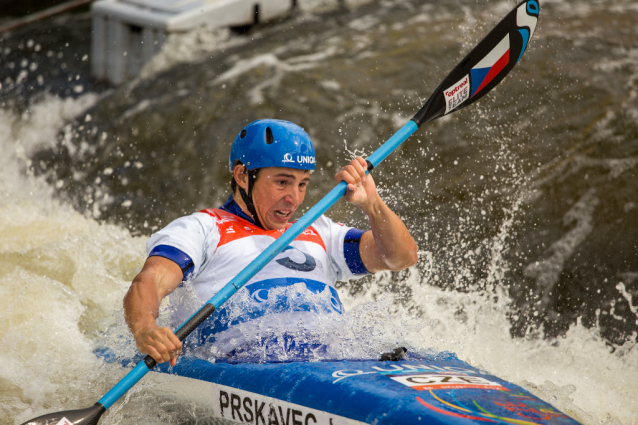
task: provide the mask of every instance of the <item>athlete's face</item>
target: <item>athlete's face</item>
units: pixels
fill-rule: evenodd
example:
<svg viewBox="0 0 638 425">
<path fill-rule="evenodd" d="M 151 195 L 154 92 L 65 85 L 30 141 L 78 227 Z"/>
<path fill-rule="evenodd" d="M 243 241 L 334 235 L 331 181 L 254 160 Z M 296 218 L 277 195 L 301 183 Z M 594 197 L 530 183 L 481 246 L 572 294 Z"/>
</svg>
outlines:
<svg viewBox="0 0 638 425">
<path fill-rule="evenodd" d="M 296 210 L 304 200 L 307 186 L 310 180 L 310 172 L 306 170 L 300 170 L 278 167 L 270 167 L 261 169 L 254 184 L 253 191 L 253 202 L 260 221 L 266 230 L 275 230 L 284 228 Z"/>
</svg>

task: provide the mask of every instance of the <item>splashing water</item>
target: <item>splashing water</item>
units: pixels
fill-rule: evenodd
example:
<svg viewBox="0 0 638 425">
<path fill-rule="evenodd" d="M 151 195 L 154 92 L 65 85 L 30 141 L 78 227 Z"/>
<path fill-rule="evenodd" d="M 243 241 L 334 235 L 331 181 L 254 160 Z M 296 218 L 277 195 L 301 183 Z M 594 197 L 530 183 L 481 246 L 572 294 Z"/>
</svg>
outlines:
<svg viewBox="0 0 638 425">
<path fill-rule="evenodd" d="M 104 366 L 92 353 L 92 333 L 101 327 L 99 322 L 121 308 L 122 296 L 143 259 L 143 241 L 132 237 L 120 227 L 100 224 L 85 217 L 53 198 L 50 186 L 27 172 L 26 152 L 48 143 L 68 119 L 81 112 L 95 100 L 96 96 L 88 95 L 77 100 L 48 98 L 33 106 L 28 113 L 18 117 L 4 110 L 0 116 L 0 128 L 3 154 L 0 181 L 0 222 L 2 255 L 0 261 L 0 341 L 4 348 L 0 353 L 0 422 L 8 424 L 18 423 L 52 408 L 74 405 L 92 405 L 104 390 L 116 382 L 122 371 Z"/>
</svg>

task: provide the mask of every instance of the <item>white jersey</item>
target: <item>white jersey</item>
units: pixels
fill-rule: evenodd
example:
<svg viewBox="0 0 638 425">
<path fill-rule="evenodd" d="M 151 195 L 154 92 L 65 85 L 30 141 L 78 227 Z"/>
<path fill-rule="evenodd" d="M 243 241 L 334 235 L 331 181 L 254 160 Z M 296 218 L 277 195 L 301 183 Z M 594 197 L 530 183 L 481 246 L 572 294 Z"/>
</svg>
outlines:
<svg viewBox="0 0 638 425">
<path fill-rule="evenodd" d="M 334 222 L 325 216 L 321 216 L 259 272 L 230 300 L 214 314 L 214 332 L 218 334 L 236 323 L 245 322 L 270 313 L 297 312 L 288 318 L 295 321 L 303 320 L 306 326 L 312 326 L 313 317 L 326 312 L 341 313 L 343 308 L 333 284 L 338 280 L 346 280 L 367 274 L 359 256 L 358 240 L 363 232 Z M 151 236 L 147 244 L 149 255 L 160 255 L 173 259 L 171 255 L 158 254 L 162 247 L 172 247 L 192 259 L 192 272 L 189 279 L 200 305 L 206 302 L 269 246 L 284 230 L 265 230 L 242 218 L 222 209 L 208 209 L 175 220 L 163 229 Z M 177 324 L 189 317 L 197 308 L 178 307 Z M 353 232 L 358 235 L 358 239 L 351 239 Z M 171 298 L 171 305 L 179 302 Z M 232 309 L 233 303 L 240 308 Z"/>
</svg>

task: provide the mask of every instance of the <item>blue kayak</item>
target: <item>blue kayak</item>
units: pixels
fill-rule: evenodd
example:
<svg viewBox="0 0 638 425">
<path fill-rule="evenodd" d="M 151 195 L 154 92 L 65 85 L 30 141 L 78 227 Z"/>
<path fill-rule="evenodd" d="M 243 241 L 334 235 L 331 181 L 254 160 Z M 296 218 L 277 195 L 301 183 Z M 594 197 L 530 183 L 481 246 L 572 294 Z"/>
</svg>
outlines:
<svg viewBox="0 0 638 425">
<path fill-rule="evenodd" d="M 497 423 L 528 425 L 577 425 L 575 421 L 522 388 L 471 366 L 449 353 L 443 353 L 431 358 L 390 361 L 363 360 L 350 361 L 256 363 L 215 363 L 189 356 L 183 356 L 175 367 L 169 367 L 167 363 L 156 366 L 156 371 L 209 382 L 212 389 L 209 395 L 215 415 L 219 418 L 238 423 L 273 425 L 405 424 L 474 424 Z"/>
</svg>

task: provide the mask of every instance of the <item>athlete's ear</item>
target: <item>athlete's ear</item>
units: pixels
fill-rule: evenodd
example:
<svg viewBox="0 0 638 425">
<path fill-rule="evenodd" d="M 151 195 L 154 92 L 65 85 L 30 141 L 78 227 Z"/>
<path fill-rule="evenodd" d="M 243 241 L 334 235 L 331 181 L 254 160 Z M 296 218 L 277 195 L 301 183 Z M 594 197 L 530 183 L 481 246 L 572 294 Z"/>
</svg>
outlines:
<svg viewBox="0 0 638 425">
<path fill-rule="evenodd" d="M 246 191 L 248 190 L 248 171 L 245 166 L 241 164 L 237 164 L 233 170 L 233 175 L 237 185 Z"/>
</svg>

